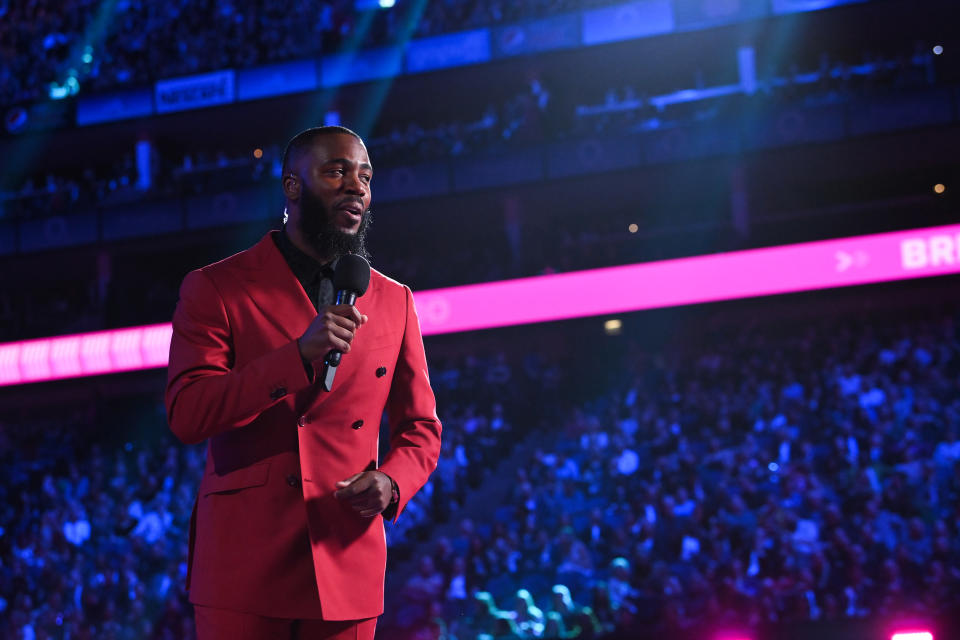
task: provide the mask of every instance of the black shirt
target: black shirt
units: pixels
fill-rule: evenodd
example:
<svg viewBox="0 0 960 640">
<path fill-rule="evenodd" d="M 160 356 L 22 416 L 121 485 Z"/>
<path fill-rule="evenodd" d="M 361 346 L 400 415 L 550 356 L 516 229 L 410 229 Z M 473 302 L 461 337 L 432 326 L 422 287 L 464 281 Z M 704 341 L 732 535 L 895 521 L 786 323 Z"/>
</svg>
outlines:
<svg viewBox="0 0 960 640">
<path fill-rule="evenodd" d="M 295 246 L 288 236 L 285 227 L 279 233 L 273 234 L 274 242 L 295 276 L 318 312 L 320 307 L 333 304 L 335 296 L 332 280 L 336 260 L 322 264 Z"/>
</svg>

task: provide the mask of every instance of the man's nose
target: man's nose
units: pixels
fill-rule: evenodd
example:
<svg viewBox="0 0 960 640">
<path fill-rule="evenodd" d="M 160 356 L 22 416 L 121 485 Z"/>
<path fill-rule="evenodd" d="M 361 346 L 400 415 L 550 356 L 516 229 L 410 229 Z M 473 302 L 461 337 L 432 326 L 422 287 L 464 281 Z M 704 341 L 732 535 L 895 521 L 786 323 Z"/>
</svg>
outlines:
<svg viewBox="0 0 960 640">
<path fill-rule="evenodd" d="M 344 184 L 345 190 L 349 193 L 364 196 L 367 192 L 365 185 L 358 175 L 354 174 L 347 174 Z"/>
</svg>

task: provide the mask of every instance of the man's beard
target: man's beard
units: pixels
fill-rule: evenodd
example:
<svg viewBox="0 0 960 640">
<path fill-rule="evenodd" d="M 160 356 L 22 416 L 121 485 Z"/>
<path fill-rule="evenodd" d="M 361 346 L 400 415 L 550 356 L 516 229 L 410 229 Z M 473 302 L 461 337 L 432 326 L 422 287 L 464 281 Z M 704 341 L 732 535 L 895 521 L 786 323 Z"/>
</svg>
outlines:
<svg viewBox="0 0 960 640">
<path fill-rule="evenodd" d="M 354 233 L 346 233 L 333 222 L 333 213 L 325 207 L 322 201 L 305 188 L 301 193 L 299 226 L 303 235 L 319 255 L 331 261 L 343 255 L 350 253 L 369 259 L 369 254 L 366 247 L 366 233 L 372 221 L 371 212 L 369 208 L 363 212 L 358 230 Z"/>
</svg>

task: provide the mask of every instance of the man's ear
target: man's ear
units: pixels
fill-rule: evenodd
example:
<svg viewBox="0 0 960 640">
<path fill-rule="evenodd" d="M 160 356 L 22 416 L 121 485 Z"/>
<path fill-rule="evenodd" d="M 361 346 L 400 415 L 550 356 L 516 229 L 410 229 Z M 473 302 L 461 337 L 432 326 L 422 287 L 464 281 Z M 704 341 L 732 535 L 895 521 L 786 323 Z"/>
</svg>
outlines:
<svg viewBox="0 0 960 640">
<path fill-rule="evenodd" d="M 288 200 L 295 201 L 299 200 L 301 191 L 301 181 L 295 174 L 285 174 L 282 179 L 282 188 L 285 196 Z"/>
</svg>

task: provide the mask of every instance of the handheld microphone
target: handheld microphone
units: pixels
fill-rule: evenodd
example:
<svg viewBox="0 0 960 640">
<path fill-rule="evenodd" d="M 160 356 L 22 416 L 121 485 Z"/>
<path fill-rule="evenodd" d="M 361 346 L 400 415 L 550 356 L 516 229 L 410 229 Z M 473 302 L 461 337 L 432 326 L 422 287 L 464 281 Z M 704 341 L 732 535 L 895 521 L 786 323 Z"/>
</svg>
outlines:
<svg viewBox="0 0 960 640">
<path fill-rule="evenodd" d="M 335 268 L 332 280 L 336 295 L 336 305 L 345 304 L 354 305 L 357 298 L 363 295 L 369 286 L 370 278 L 370 265 L 361 255 L 347 254 L 340 257 Z M 335 375 L 342 356 L 341 351 L 333 349 L 329 352 L 325 358 L 321 377 L 322 381 L 322 387 L 326 392 L 331 390 Z"/>
</svg>

